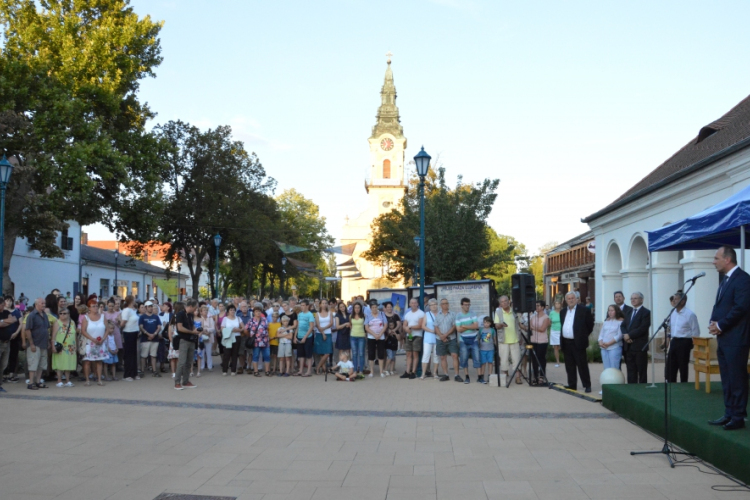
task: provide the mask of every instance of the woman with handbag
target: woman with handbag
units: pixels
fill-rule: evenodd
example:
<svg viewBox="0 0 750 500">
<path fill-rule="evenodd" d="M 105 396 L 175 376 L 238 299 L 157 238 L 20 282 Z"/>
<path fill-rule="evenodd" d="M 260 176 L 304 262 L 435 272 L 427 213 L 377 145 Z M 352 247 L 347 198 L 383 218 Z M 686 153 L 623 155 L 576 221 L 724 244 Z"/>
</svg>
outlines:
<svg viewBox="0 0 750 500">
<path fill-rule="evenodd" d="M 261 356 L 266 370 L 265 374 L 270 377 L 269 367 L 270 369 L 270 343 L 266 318 L 263 315 L 264 311 L 260 305 L 255 305 L 253 309 L 253 317 L 246 326 L 249 333 L 247 349 L 250 349 L 250 344 L 252 341 L 252 363 L 253 375 L 257 377 L 261 376 L 258 370 L 258 363 Z"/>
<path fill-rule="evenodd" d="M 229 370 L 231 370 L 231 375 L 236 376 L 237 361 L 243 327 L 241 321 L 236 315 L 236 306 L 231 302 L 227 307 L 226 314 L 220 322 L 221 326 L 222 338 L 221 343 L 224 347 L 222 357 L 222 375 L 226 376 Z"/>
<path fill-rule="evenodd" d="M 70 379 L 70 372 L 76 370 L 77 366 L 76 339 L 76 327 L 70 316 L 70 312 L 67 308 L 59 311 L 59 316 L 52 326 L 53 334 L 53 343 L 52 366 L 57 372 L 58 388 L 75 386 Z M 63 375 L 67 382 L 63 383 Z"/>
</svg>

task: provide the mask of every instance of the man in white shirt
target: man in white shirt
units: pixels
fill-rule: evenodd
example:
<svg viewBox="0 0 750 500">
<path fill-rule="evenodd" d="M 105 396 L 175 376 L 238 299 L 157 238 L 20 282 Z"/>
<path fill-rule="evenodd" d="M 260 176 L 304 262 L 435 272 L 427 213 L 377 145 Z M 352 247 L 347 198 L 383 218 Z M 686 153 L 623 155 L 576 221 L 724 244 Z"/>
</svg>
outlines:
<svg viewBox="0 0 750 500">
<path fill-rule="evenodd" d="M 678 370 L 680 375 L 680 381 L 684 383 L 688 382 L 689 364 L 693 342 L 692 338 L 700 336 L 699 325 L 696 315 L 692 311 L 685 307 L 687 298 L 679 290 L 673 297 L 673 306 L 677 306 L 670 316 L 670 323 L 669 330 L 670 338 L 667 362 L 667 378 L 670 383 L 676 383 Z"/>
<path fill-rule="evenodd" d="M 406 372 L 399 378 L 415 379 L 423 343 L 423 331 L 425 319 L 425 313 L 419 307 L 419 303 L 417 298 L 410 299 L 410 310 L 405 313 L 403 320 L 403 327 L 406 332 L 406 337 L 404 344 L 407 359 L 406 368 Z"/>
<path fill-rule="evenodd" d="M 590 335 L 593 330 L 594 322 L 590 310 L 580 304 L 575 292 L 568 292 L 565 297 L 567 307 L 564 307 L 560 313 L 562 328 L 561 342 L 565 360 L 565 365 L 568 382 L 567 388 L 577 391 L 577 374 L 579 375 L 586 393 L 591 393 L 591 381 L 586 352 Z"/>
</svg>

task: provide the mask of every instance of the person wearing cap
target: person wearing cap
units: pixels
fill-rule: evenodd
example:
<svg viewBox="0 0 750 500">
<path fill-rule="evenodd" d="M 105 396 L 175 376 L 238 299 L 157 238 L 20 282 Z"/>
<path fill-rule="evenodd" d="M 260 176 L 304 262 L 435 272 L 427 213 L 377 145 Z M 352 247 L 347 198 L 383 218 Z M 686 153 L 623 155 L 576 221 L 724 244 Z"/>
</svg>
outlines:
<svg viewBox="0 0 750 500">
<path fill-rule="evenodd" d="M 160 340 L 158 334 L 161 329 L 161 321 L 158 315 L 154 313 L 154 306 L 152 301 L 148 301 L 144 304 L 147 312 L 139 317 L 138 324 L 141 334 L 140 354 L 141 360 L 141 371 L 145 373 L 145 366 L 147 358 L 151 356 L 151 361 L 153 373 L 153 377 L 162 377 L 157 368 L 157 353 Z"/>
</svg>

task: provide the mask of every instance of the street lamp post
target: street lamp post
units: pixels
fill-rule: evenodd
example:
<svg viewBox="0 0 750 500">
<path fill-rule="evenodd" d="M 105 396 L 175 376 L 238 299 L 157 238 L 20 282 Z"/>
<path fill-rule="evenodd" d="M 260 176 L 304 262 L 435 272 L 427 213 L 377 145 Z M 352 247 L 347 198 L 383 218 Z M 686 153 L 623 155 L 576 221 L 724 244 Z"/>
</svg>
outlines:
<svg viewBox="0 0 750 500">
<path fill-rule="evenodd" d="M 216 258 L 215 275 L 215 279 L 214 298 L 217 299 L 218 295 L 219 265 L 219 249 L 221 242 L 222 238 L 220 234 L 216 234 L 214 237 L 214 241 L 216 249 Z"/>
<path fill-rule="evenodd" d="M 1 161 L 0 159 L 0 261 L 2 264 L 0 271 L 0 294 L 4 294 L 3 288 L 4 268 L 4 228 L 5 206 L 5 198 L 7 186 L 14 168 L 13 164 L 9 162 L 4 153 Z"/>
<path fill-rule="evenodd" d="M 119 296 L 118 293 L 118 266 L 119 254 L 119 250 L 117 247 L 114 251 L 115 259 L 115 277 L 113 289 L 113 296 Z"/>
<path fill-rule="evenodd" d="M 286 281 L 285 276 L 286 278 L 286 272 L 285 268 L 287 261 L 287 260 L 286 256 L 282 256 L 281 260 L 282 266 L 282 274 L 281 281 L 282 279 L 281 288 L 281 293 L 283 298 L 286 295 L 285 290 Z"/>
<path fill-rule="evenodd" d="M 424 193 L 425 179 L 428 172 L 431 158 L 424 150 L 423 146 L 420 152 L 414 158 L 418 175 L 420 179 L 419 187 L 420 209 L 420 243 L 419 247 L 420 251 L 420 273 L 419 277 L 420 291 L 420 295 L 419 299 L 420 309 L 424 310 L 425 264 L 425 220 L 424 209 L 425 197 Z"/>
</svg>

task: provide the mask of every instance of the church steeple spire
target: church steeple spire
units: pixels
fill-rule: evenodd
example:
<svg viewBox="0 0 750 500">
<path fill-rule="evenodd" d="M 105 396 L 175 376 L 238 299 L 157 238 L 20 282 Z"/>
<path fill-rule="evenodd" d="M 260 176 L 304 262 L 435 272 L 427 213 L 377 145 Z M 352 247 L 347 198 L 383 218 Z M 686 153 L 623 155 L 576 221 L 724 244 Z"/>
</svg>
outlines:
<svg viewBox="0 0 750 500">
<path fill-rule="evenodd" d="M 373 129 L 371 138 L 376 138 L 385 133 L 389 133 L 398 138 L 403 137 L 403 129 L 400 123 L 399 109 L 396 105 L 396 93 L 391 66 L 391 62 L 392 52 L 386 53 L 387 61 L 387 66 L 385 74 L 384 83 L 381 89 L 381 103 L 376 116 L 377 121 Z"/>
</svg>

